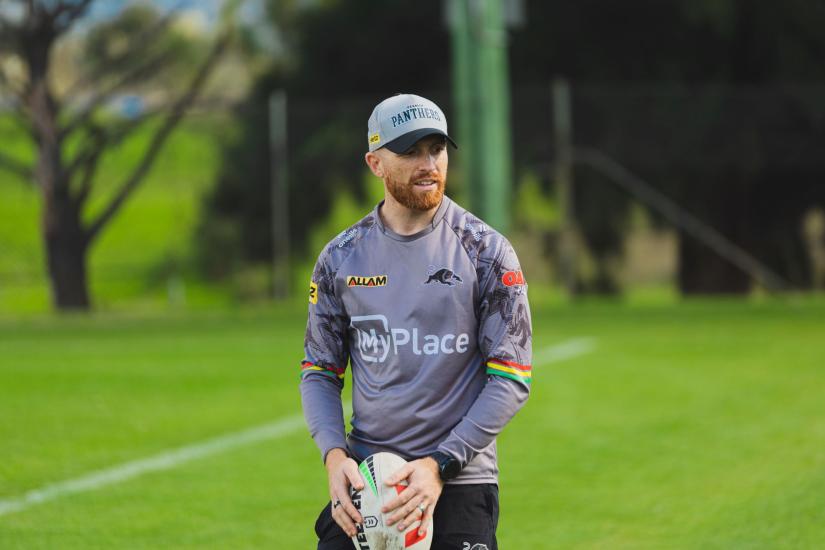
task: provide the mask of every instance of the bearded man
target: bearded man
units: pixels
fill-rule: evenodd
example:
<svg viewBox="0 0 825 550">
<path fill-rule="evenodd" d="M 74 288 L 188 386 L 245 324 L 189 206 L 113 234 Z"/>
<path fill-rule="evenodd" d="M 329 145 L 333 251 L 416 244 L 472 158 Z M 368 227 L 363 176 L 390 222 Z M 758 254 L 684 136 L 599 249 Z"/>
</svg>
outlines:
<svg viewBox="0 0 825 550">
<path fill-rule="evenodd" d="M 447 144 L 456 145 L 447 132 L 446 116 L 434 102 L 416 95 L 400 94 L 378 103 L 369 119 L 365 160 L 373 174 L 383 181 L 386 197 L 367 216 L 338 235 L 320 253 L 310 284 L 310 301 L 300 388 L 305 419 L 327 469 L 330 499 L 315 525 L 320 550 L 354 549 L 351 539 L 363 519 L 350 500 L 350 487 L 364 488 L 357 464 L 376 452 L 392 452 L 409 461 L 386 482 L 391 486 L 405 480 L 409 486 L 383 510 L 401 531 L 420 519 L 419 535 L 433 525 L 432 549 L 497 548 L 498 492 L 497 435 L 528 399 L 531 379 L 531 326 L 526 284 L 513 248 L 504 237 L 444 195 L 448 165 Z M 341 395 L 347 366 L 352 370 L 352 430 L 346 434 Z"/>
</svg>

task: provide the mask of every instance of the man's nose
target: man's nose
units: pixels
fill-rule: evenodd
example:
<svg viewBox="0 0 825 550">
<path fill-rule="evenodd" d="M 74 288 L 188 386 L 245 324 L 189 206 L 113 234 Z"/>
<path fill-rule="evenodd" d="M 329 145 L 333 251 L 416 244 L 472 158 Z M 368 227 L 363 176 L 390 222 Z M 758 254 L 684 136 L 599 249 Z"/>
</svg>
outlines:
<svg viewBox="0 0 825 550">
<path fill-rule="evenodd" d="M 423 156 L 421 168 L 428 172 L 432 172 L 437 170 L 436 156 L 432 154 L 428 153 Z"/>
</svg>

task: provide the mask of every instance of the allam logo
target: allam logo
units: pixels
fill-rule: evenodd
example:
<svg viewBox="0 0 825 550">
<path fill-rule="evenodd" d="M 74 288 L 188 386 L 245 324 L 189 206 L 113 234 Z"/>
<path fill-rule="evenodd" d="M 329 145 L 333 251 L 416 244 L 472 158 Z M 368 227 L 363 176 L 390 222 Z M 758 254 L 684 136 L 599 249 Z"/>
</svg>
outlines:
<svg viewBox="0 0 825 550">
<path fill-rule="evenodd" d="M 363 360 L 373 363 L 384 363 L 391 353 L 397 355 L 408 346 L 410 351 L 415 355 L 429 355 L 465 353 L 469 350 L 470 337 L 467 333 L 438 335 L 432 334 L 420 335 L 418 328 L 407 329 L 403 328 L 390 328 L 387 316 L 379 315 L 355 316 L 351 317 L 351 327 L 356 331 L 356 346 Z"/>
<path fill-rule="evenodd" d="M 388 279 L 387 275 L 359 276 L 351 275 L 346 277 L 346 283 L 348 287 L 375 287 L 386 286 Z"/>
</svg>

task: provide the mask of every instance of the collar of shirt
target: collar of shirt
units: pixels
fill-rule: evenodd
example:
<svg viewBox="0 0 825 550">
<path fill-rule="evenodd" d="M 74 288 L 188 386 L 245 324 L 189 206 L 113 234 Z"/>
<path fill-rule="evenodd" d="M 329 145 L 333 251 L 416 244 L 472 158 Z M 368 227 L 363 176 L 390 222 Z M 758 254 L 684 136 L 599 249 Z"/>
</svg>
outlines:
<svg viewBox="0 0 825 550">
<path fill-rule="evenodd" d="M 385 203 L 382 199 L 375 207 L 373 213 L 376 223 L 383 233 L 394 240 L 403 241 L 411 241 L 416 240 L 432 232 L 438 225 L 444 217 L 449 206 L 453 202 L 445 194 L 440 204 L 435 213 L 431 222 L 427 227 L 416 233 L 411 235 L 399 235 L 384 225 L 384 223 L 379 213 L 380 208 Z"/>
</svg>

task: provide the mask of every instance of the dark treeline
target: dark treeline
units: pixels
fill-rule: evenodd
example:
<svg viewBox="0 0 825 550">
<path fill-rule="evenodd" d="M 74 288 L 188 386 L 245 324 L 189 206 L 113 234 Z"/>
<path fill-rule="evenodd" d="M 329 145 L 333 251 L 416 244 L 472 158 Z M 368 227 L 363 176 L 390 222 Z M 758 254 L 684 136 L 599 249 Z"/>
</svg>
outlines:
<svg viewBox="0 0 825 550">
<path fill-rule="evenodd" d="M 622 2 L 539 0 L 525 3 L 525 23 L 510 31 L 510 69 L 513 100 L 515 182 L 527 171 L 538 175 L 552 194 L 551 172 L 546 168 L 553 159 L 549 82 L 559 75 L 570 80 L 573 91 L 574 140 L 577 146 L 599 149 L 648 181 L 798 287 L 810 285 L 810 271 L 799 224 L 811 207 L 825 203 L 825 162 L 819 153 L 825 144 L 825 36 L 820 31 L 825 13 L 818 3 L 796 0 L 776 4 L 767 0 L 627 0 Z M 430 94 L 450 112 L 450 41 L 441 1 L 390 1 L 350 0 L 320 3 L 317 8 L 288 11 L 281 2 L 270 2 L 272 23 L 282 29 L 291 52 L 287 62 L 277 63 L 260 80 L 241 112 L 246 132 L 226 150 L 224 171 L 209 202 L 208 221 L 202 234 L 206 260 L 231 257 L 238 262 L 269 259 L 269 179 L 265 104 L 271 89 L 286 88 L 290 99 L 290 219 L 294 250 L 302 250 L 310 227 L 328 212 L 336 190 L 344 187 L 359 195 L 362 191 L 365 120 L 375 102 L 399 90 Z M 632 199 L 584 166 L 576 169 L 577 216 L 584 238 L 600 265 L 595 279 L 581 283 L 584 290 L 610 292 L 617 289 L 607 266 L 609 258 L 619 253 Z M 679 286 L 685 292 L 747 292 L 752 280 L 701 244 L 684 237 L 680 241 Z"/>
</svg>

